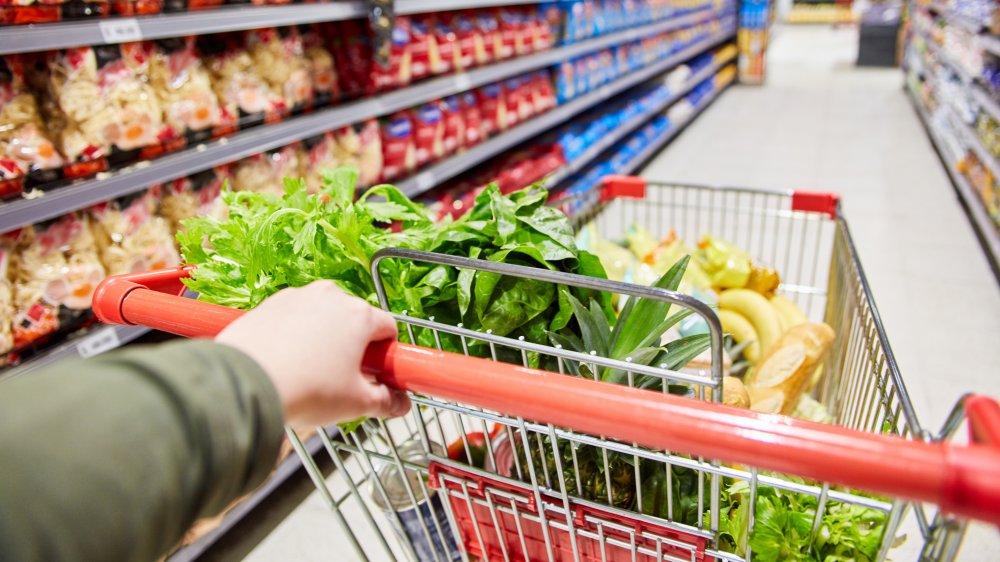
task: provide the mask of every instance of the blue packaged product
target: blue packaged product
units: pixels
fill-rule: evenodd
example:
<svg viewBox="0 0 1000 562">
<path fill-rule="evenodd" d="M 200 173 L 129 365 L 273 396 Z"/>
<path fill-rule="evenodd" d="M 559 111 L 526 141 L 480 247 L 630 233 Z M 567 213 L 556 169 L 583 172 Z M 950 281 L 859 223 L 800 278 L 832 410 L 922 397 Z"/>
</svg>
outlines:
<svg viewBox="0 0 1000 562">
<path fill-rule="evenodd" d="M 556 95 L 559 103 L 563 103 L 574 98 L 577 92 L 576 69 L 576 62 L 573 60 L 568 60 L 563 62 L 557 67 L 555 83 Z"/>
</svg>

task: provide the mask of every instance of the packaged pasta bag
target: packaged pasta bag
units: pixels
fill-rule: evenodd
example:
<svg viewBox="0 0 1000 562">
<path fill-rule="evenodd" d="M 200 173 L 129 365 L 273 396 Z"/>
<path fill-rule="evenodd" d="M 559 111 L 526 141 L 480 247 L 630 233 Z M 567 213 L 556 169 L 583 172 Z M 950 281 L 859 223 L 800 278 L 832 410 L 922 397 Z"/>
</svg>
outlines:
<svg viewBox="0 0 1000 562">
<path fill-rule="evenodd" d="M 431 102 L 422 105 L 412 110 L 411 115 L 416 158 L 416 167 L 421 167 L 443 157 L 445 153 L 444 144 L 444 123 L 440 106 L 437 102 Z"/>
<path fill-rule="evenodd" d="M 313 102 L 312 64 L 306 56 L 302 39 L 295 26 L 253 30 L 246 33 L 246 46 L 257 72 L 269 87 L 273 96 L 283 104 L 282 110 L 298 111 Z"/>
<path fill-rule="evenodd" d="M 164 186 L 162 199 L 160 203 L 160 214 L 169 222 L 171 231 L 178 232 L 183 228 L 182 221 L 197 216 L 218 216 L 220 210 L 223 206 L 219 197 L 222 187 L 231 175 L 231 165 L 224 165 L 172 181 Z"/>
<path fill-rule="evenodd" d="M 380 127 L 378 121 L 374 119 L 370 119 L 354 126 L 357 133 L 359 153 L 358 153 L 359 183 L 364 186 L 375 185 L 381 178 L 384 166 L 384 160 Z"/>
<path fill-rule="evenodd" d="M 370 93 L 379 92 L 408 86 L 413 78 L 413 49 L 411 25 L 411 20 L 405 16 L 397 16 L 392 29 L 388 49 L 388 60 L 383 64 L 378 62 L 373 53 L 369 52 L 366 62 L 370 65 L 366 91 Z M 374 48 L 374 36 L 369 27 L 369 47 Z"/>
<path fill-rule="evenodd" d="M 534 107 L 534 113 L 540 114 L 553 109 L 557 103 L 556 97 L 550 77 L 547 71 L 541 70 L 532 74 L 531 82 L 531 96 Z"/>
<path fill-rule="evenodd" d="M 456 11 L 441 16 L 448 21 L 456 36 L 456 57 L 458 70 L 466 70 L 478 64 L 484 64 L 489 62 L 489 56 L 487 52 L 484 38 L 475 22 L 473 15 L 466 11 Z"/>
<path fill-rule="evenodd" d="M 536 52 L 551 48 L 554 43 L 555 30 L 551 29 L 546 20 L 546 16 L 541 7 L 537 10 L 532 10 L 529 6 L 525 14 L 527 31 L 531 42 L 531 50 Z"/>
<path fill-rule="evenodd" d="M 501 59 L 503 50 L 502 37 L 495 13 L 491 10 L 482 10 L 475 13 L 474 17 L 474 21 L 479 33 L 482 37 L 483 43 L 485 47 L 484 51 L 485 59 L 481 62 L 486 63 Z"/>
<path fill-rule="evenodd" d="M 0 59 L 0 198 L 19 194 L 25 185 L 25 180 L 30 178 L 29 184 L 42 184 L 59 179 L 63 159 L 49 138 L 40 114 L 36 98 L 29 92 L 25 79 L 23 60 L 15 55 Z"/>
<path fill-rule="evenodd" d="M 504 88 L 500 83 L 494 83 L 475 90 L 482 118 L 482 135 L 484 139 L 508 128 L 508 114 L 506 104 Z"/>
<path fill-rule="evenodd" d="M 88 318 L 94 289 L 105 278 L 105 270 L 100 260 L 87 214 L 73 213 L 57 219 L 20 230 L 17 236 L 17 251 L 13 277 L 14 285 L 14 318 L 12 326 L 13 345 L 16 349 L 26 347 L 60 331 L 74 330 Z"/>
<path fill-rule="evenodd" d="M 462 118 L 464 125 L 465 136 L 462 145 L 466 147 L 470 147 L 482 141 L 484 136 L 482 112 L 480 106 L 478 98 L 474 92 L 469 91 L 459 95 L 462 107 Z"/>
<path fill-rule="evenodd" d="M 241 191 L 268 192 L 278 194 L 284 193 L 283 177 L 301 177 L 303 156 L 299 144 L 293 144 L 274 150 L 249 157 L 240 161 L 234 166 L 233 177 L 233 189 Z"/>
<path fill-rule="evenodd" d="M 494 11 L 497 23 L 499 36 L 498 49 L 496 58 L 501 59 L 510 58 L 516 55 L 524 53 L 524 47 L 523 21 L 518 10 L 508 7 L 498 8 Z"/>
<path fill-rule="evenodd" d="M 211 77 L 213 89 L 219 101 L 223 120 L 227 124 L 245 126 L 258 124 L 268 118 L 273 119 L 280 115 L 285 105 L 283 99 L 273 93 L 261 75 L 249 53 L 243 47 L 242 33 L 198 36 L 197 45 Z"/>
<path fill-rule="evenodd" d="M 448 73 L 461 68 L 460 51 L 457 36 L 451 25 L 450 18 L 445 14 L 441 14 L 432 18 L 432 27 L 438 53 L 437 64 L 432 66 L 431 73 L 436 74 Z"/>
<path fill-rule="evenodd" d="M 441 66 L 441 59 L 437 44 L 436 36 L 433 31 L 433 16 L 429 14 L 413 16 L 410 21 L 410 37 L 409 48 L 411 60 L 411 80 L 420 80 L 430 75 Z"/>
<path fill-rule="evenodd" d="M 329 50 L 333 54 L 340 91 L 344 97 L 350 99 L 365 94 L 369 80 L 368 74 L 371 64 L 371 51 L 370 38 L 364 25 L 360 20 L 346 20 L 344 21 L 319 24 L 328 42 Z"/>
<path fill-rule="evenodd" d="M 158 186 L 144 192 L 101 204 L 90 209 L 95 238 L 101 261 L 110 276 L 180 266 L 180 259 L 174 243 L 173 231 L 167 219 L 155 213 L 161 190 Z"/>
<path fill-rule="evenodd" d="M 317 25 L 300 27 L 305 56 L 309 62 L 309 71 L 314 92 L 313 103 L 318 106 L 326 105 L 341 98 L 341 92 L 334 57 L 326 46 L 321 27 Z"/>
<path fill-rule="evenodd" d="M 461 99 L 460 95 L 454 95 L 443 99 L 439 103 L 444 124 L 443 141 L 444 154 L 451 154 L 459 150 L 464 146 L 465 136 L 465 125 Z"/>
<path fill-rule="evenodd" d="M 164 128 L 162 118 L 163 113 L 157 95 L 147 79 L 151 49 L 150 44 L 141 42 L 67 49 L 50 57 L 47 78 L 49 95 L 58 114 L 49 123 L 55 130 L 57 144 L 63 155 L 70 161 L 93 160 L 112 155 L 112 151 L 125 152 L 156 144 L 163 140 Z"/>
<path fill-rule="evenodd" d="M 210 137 L 214 128 L 222 124 L 222 112 L 208 72 L 199 59 L 195 47 L 195 37 L 181 37 L 156 40 L 149 66 L 149 81 L 163 110 L 164 120 L 171 136 L 185 137 L 192 142 L 199 142 Z"/>
<path fill-rule="evenodd" d="M 413 127 L 408 111 L 401 111 L 383 120 L 382 127 L 382 146 L 383 156 L 382 181 L 388 182 L 409 174 L 416 168 L 416 148 L 414 140 Z"/>
<path fill-rule="evenodd" d="M 318 193 L 322 186 L 325 171 L 334 169 L 343 162 L 338 159 L 339 153 L 336 139 L 333 132 L 327 132 L 303 140 L 304 160 L 304 175 L 309 192 Z"/>
</svg>

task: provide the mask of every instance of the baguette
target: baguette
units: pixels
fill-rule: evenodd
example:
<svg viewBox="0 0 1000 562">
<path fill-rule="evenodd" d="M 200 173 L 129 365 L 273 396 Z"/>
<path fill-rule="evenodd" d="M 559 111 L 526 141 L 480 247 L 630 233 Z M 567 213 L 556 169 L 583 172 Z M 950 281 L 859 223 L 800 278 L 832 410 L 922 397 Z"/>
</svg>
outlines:
<svg viewBox="0 0 1000 562">
<path fill-rule="evenodd" d="M 784 393 L 778 389 L 770 388 L 760 388 L 748 387 L 746 389 L 751 404 L 750 409 L 758 412 L 776 414 L 780 413 L 784 402 Z"/>
<path fill-rule="evenodd" d="M 787 415 L 792 413 L 797 402 L 809 382 L 812 374 L 821 362 L 835 336 L 833 329 L 824 323 L 805 323 L 790 328 L 765 354 L 757 364 L 748 382 L 752 403 L 755 390 L 758 395 L 762 395 L 762 390 L 771 389 L 782 392 L 780 412 Z M 776 396 L 771 392 L 772 400 Z"/>
</svg>

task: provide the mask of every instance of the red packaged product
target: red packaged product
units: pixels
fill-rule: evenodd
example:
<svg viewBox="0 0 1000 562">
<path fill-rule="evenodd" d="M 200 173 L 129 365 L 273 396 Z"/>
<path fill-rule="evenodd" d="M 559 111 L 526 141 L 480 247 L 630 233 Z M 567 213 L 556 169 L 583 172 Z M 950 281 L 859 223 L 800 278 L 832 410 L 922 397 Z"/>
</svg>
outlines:
<svg viewBox="0 0 1000 562">
<path fill-rule="evenodd" d="M 474 93 L 470 91 L 460 95 L 462 111 L 462 118 L 464 126 L 464 139 L 462 143 L 463 147 L 470 147 L 482 141 L 484 136 L 483 131 L 483 123 L 482 114 L 477 97 Z"/>
<path fill-rule="evenodd" d="M 539 11 L 529 11 L 526 16 L 526 27 L 532 44 L 531 49 L 534 51 L 540 51 L 548 49 L 553 45 L 553 37 L 551 29 L 549 25 L 543 18 L 543 14 Z"/>
<path fill-rule="evenodd" d="M 482 118 L 482 134 L 485 139 L 497 133 L 504 130 L 508 127 L 508 117 L 504 89 L 500 84 L 495 83 L 484 86 L 475 91 Z"/>
<path fill-rule="evenodd" d="M 485 59 L 480 63 L 491 62 L 501 58 L 502 48 L 502 38 L 498 23 L 494 13 L 488 10 L 484 10 L 475 14 L 474 18 L 475 24 L 482 38 L 485 47 L 484 51 Z"/>
<path fill-rule="evenodd" d="M 381 126 L 381 134 L 383 158 L 382 181 L 390 181 L 408 174 L 416 168 L 416 151 L 413 132 L 413 127 L 408 112 L 403 111 L 395 114 L 385 119 Z"/>
<path fill-rule="evenodd" d="M 339 22 L 323 24 L 324 32 L 329 41 L 330 52 L 333 53 L 340 90 L 345 97 L 357 97 L 365 93 L 368 82 L 368 69 L 371 64 L 371 53 L 370 38 L 367 34 L 367 30 L 360 20 L 348 20 Z"/>
<path fill-rule="evenodd" d="M 450 25 L 456 36 L 456 59 L 458 63 L 458 70 L 469 69 L 475 65 L 489 63 L 489 55 L 486 47 L 485 40 L 476 23 L 473 15 L 465 11 L 452 12 L 449 20 Z"/>
<path fill-rule="evenodd" d="M 535 114 L 540 114 L 550 110 L 556 106 L 556 98 L 552 82 L 547 71 L 537 71 L 532 76 L 530 83 L 532 106 L 533 104 Z"/>
<path fill-rule="evenodd" d="M 510 58 L 516 55 L 525 53 L 524 38 L 524 27 L 522 18 L 518 10 L 511 8 L 497 8 L 495 12 L 498 25 L 500 40 L 498 44 L 500 49 L 496 53 L 498 59 Z"/>
<path fill-rule="evenodd" d="M 391 35 L 391 42 L 389 59 L 385 65 L 377 63 L 370 53 L 366 60 L 370 63 L 369 78 L 366 89 L 367 93 L 379 92 L 406 86 L 412 81 L 411 27 L 409 18 L 397 15 Z"/>
<path fill-rule="evenodd" d="M 515 77 L 505 80 L 503 83 L 504 100 L 506 112 L 506 128 L 515 127 L 527 117 L 521 107 L 529 105 L 529 100 L 524 99 L 523 92 L 521 87 L 522 81 L 520 77 Z"/>
<path fill-rule="evenodd" d="M 411 111 L 411 119 L 415 148 L 416 164 L 418 168 L 443 157 L 445 153 L 444 142 L 444 123 L 440 106 L 437 102 L 432 102 L 420 106 Z"/>
<path fill-rule="evenodd" d="M 112 0 L 111 5 L 114 13 L 123 16 L 146 15 L 151 15 L 160 13 L 163 9 L 163 0 Z"/>
<path fill-rule="evenodd" d="M 440 68 L 440 59 L 435 36 L 433 32 L 433 18 L 429 15 L 413 16 L 410 22 L 410 35 L 409 46 L 411 61 L 412 80 L 420 80 L 432 74 L 435 68 Z"/>
<path fill-rule="evenodd" d="M 447 17 L 443 16 L 433 17 L 432 27 L 438 54 L 439 55 L 436 64 L 432 64 L 432 74 L 439 74 L 448 73 L 460 67 L 461 61 L 459 60 L 460 50 L 458 46 L 457 36 L 450 24 Z"/>
<path fill-rule="evenodd" d="M 463 110 L 460 96 L 457 95 L 444 98 L 440 103 L 444 125 L 444 138 L 443 142 L 445 154 L 451 154 L 462 148 L 465 142 L 465 124 Z"/>
</svg>

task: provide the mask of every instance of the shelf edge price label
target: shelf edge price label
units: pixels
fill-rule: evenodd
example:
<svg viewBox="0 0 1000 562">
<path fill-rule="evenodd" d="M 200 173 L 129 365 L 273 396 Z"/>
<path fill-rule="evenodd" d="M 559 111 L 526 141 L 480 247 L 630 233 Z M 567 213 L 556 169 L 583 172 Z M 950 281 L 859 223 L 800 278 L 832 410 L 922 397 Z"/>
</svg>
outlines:
<svg viewBox="0 0 1000 562">
<path fill-rule="evenodd" d="M 99 29 L 104 42 L 109 43 L 118 43 L 136 41 L 142 40 L 142 32 L 138 20 L 134 18 L 121 18 L 98 22 Z"/>
<path fill-rule="evenodd" d="M 106 328 L 95 331 L 96 332 L 81 339 L 77 345 L 77 350 L 80 357 L 86 358 L 94 356 L 116 348 L 120 346 L 120 341 L 116 330 L 112 328 Z"/>
</svg>

